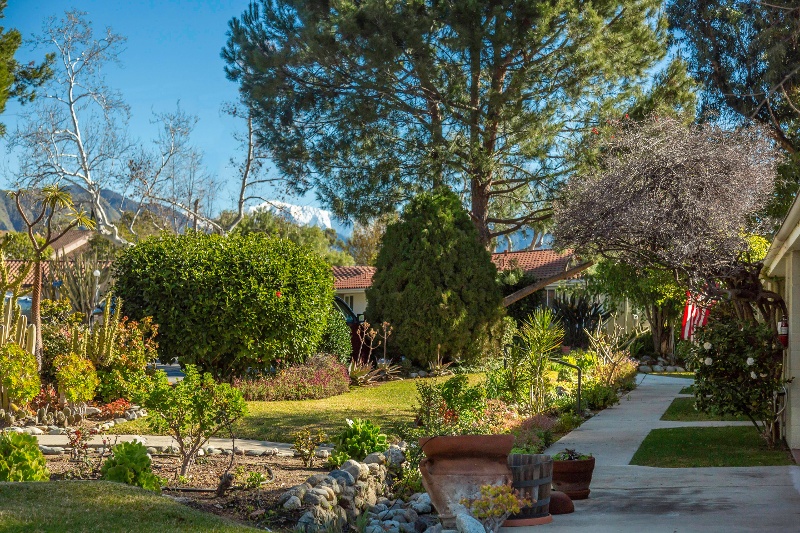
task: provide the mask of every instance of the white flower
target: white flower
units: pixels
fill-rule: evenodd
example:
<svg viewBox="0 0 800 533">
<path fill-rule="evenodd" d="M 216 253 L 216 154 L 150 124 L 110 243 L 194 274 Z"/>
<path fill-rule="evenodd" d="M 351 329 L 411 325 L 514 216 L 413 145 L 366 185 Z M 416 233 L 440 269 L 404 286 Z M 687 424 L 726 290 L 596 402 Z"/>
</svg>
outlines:
<svg viewBox="0 0 800 533">
<path fill-rule="evenodd" d="M 712 347 L 711 343 L 710 342 L 706 342 L 703 344 L 703 348 L 706 350 L 710 350 Z"/>
<path fill-rule="evenodd" d="M 704 361 L 705 365 L 710 366 L 712 363 L 713 362 L 711 358 L 710 357 L 706 357 Z"/>
<path fill-rule="evenodd" d="M 756 379 L 757 377 L 756 373 L 752 371 L 751 371 L 750 375 L 752 379 Z"/>
<path fill-rule="evenodd" d="M 746 363 L 749 367 L 750 366 L 754 364 L 754 359 L 752 357 L 748 357 L 747 361 L 746 359 Z"/>
<path fill-rule="evenodd" d="M 349 427 L 353 427 L 354 421 L 350 419 L 346 419 L 346 422 Z"/>
</svg>

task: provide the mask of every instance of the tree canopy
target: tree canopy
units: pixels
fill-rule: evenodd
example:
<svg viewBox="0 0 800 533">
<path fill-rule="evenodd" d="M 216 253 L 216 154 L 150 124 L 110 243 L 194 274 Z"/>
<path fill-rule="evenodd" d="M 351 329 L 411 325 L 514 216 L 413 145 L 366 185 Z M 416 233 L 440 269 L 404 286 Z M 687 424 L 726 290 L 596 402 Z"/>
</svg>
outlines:
<svg viewBox="0 0 800 533">
<path fill-rule="evenodd" d="M 665 56 L 666 38 L 660 0 L 605 0 L 588 3 L 575 0 L 501 0 L 496 2 L 413 0 L 261 0 L 230 22 L 229 41 L 223 53 L 229 78 L 240 83 L 245 104 L 253 110 L 263 145 L 297 192 L 313 190 L 340 217 L 353 217 L 362 222 L 393 209 L 416 194 L 445 185 L 462 196 L 482 245 L 489 246 L 493 239 L 550 218 L 552 196 L 580 158 L 583 139 L 610 116 L 620 116 L 642 96 L 641 84 Z M 658 79 L 676 92 L 685 92 L 679 71 Z"/>
<path fill-rule="evenodd" d="M 259 209 L 247 215 L 243 215 L 231 234 L 244 236 L 257 233 L 289 240 L 300 246 L 315 253 L 332 266 L 349 266 L 355 264 L 353 257 L 343 250 L 346 245 L 331 228 L 323 229 L 317 226 L 305 226 L 297 224 L 284 217 L 263 209 Z M 219 219 L 222 226 L 230 225 L 228 221 L 239 216 L 235 213 L 226 210 Z"/>
</svg>

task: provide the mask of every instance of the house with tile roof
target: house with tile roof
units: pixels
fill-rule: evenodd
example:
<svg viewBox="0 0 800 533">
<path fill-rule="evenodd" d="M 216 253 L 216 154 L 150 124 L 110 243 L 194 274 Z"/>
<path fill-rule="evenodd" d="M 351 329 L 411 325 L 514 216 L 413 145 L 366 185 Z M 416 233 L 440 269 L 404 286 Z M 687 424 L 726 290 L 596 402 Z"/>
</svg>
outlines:
<svg viewBox="0 0 800 533">
<path fill-rule="evenodd" d="M 532 251 L 508 252 L 492 254 L 492 260 L 499 270 L 506 270 L 518 268 L 540 280 L 552 277 L 567 270 L 574 257 L 571 251 L 559 253 L 553 250 L 536 250 Z M 375 267 L 365 266 L 350 266 L 348 267 L 333 267 L 334 281 L 334 288 L 337 295 L 347 302 L 356 314 L 364 313 L 367 305 L 366 290 L 372 283 L 372 277 L 375 272 Z M 550 284 L 545 289 L 548 304 L 554 298 L 557 290 L 565 281 Z M 571 279 L 565 282 L 570 283 Z"/>
</svg>

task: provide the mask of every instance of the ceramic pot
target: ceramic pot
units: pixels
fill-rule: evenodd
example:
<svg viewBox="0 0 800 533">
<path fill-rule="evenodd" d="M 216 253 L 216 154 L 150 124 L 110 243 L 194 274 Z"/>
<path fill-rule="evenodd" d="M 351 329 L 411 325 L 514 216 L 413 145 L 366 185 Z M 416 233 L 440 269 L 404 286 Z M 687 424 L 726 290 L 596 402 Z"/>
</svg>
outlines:
<svg viewBox="0 0 800 533">
<path fill-rule="evenodd" d="M 445 529 L 455 529 L 454 505 L 459 504 L 462 499 L 474 498 L 479 492 L 481 486 L 507 484 L 512 481 L 512 474 L 507 462 L 509 453 L 513 445 L 513 435 L 460 435 L 419 438 L 419 445 L 426 457 L 420 463 L 419 467 L 421 472 L 423 485 L 427 491 Z"/>
<path fill-rule="evenodd" d="M 595 464 L 595 458 L 591 457 L 587 459 L 573 460 L 553 461 L 553 488 L 566 494 L 573 500 L 587 499 L 590 492 L 589 486 L 591 481 Z"/>
</svg>

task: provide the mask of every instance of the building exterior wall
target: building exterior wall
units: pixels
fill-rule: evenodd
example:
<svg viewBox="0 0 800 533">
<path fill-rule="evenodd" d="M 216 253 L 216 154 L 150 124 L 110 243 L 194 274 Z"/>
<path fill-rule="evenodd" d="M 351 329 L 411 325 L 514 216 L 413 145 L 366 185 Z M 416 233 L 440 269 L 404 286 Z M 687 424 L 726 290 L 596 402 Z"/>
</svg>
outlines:
<svg viewBox="0 0 800 533">
<path fill-rule="evenodd" d="M 357 315 L 365 313 L 367 305 L 366 294 L 364 289 L 336 289 L 336 295 L 342 298 L 351 308 Z"/>
<path fill-rule="evenodd" d="M 789 346 L 786 354 L 784 375 L 789 378 L 794 377 L 800 377 L 800 251 L 790 251 L 785 255 L 783 293 L 788 312 L 789 328 Z M 796 379 L 791 383 L 787 384 L 787 404 L 784 413 L 784 430 L 787 443 L 790 449 L 800 449 L 800 380 Z"/>
</svg>

